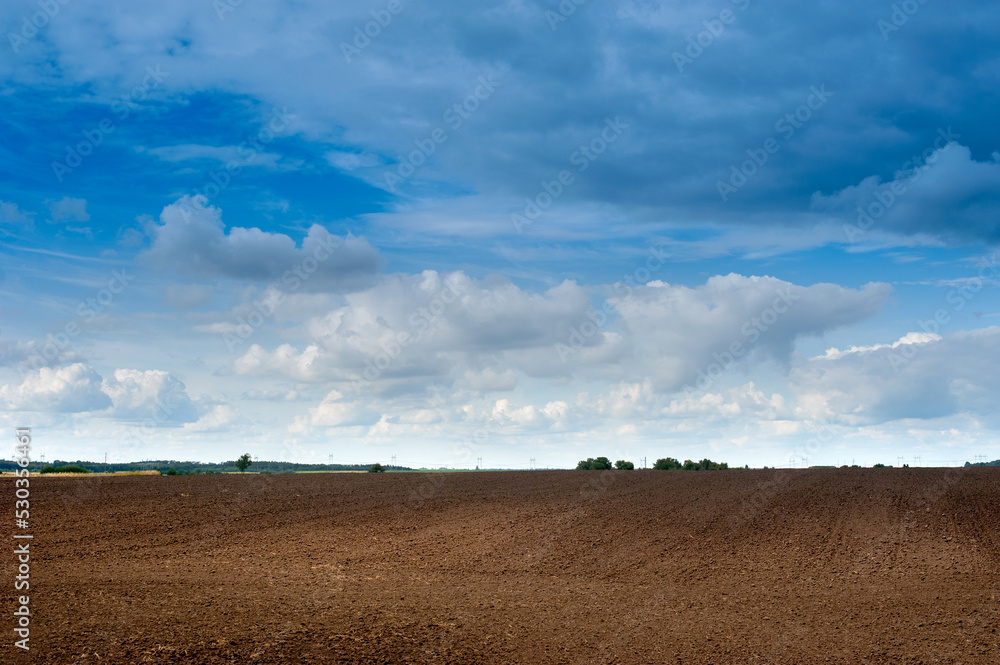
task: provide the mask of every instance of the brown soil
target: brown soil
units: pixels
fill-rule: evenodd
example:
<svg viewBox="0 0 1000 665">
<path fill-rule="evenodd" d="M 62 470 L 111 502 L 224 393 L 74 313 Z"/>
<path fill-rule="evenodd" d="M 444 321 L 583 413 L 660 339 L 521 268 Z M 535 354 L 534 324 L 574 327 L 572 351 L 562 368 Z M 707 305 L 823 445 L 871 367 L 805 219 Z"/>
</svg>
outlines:
<svg viewBox="0 0 1000 665">
<path fill-rule="evenodd" d="M 31 479 L 31 655 L 13 647 L 15 562 L 10 545 L 0 553 L 1 663 L 740 663 L 998 663 L 1000 655 L 1000 468 L 926 469 L 686 472 L 541 472 L 53 478 Z M 3 505 L 13 508 L 13 478 L 0 479 Z M 13 511 L 4 510 L 2 537 L 12 543 Z"/>
</svg>

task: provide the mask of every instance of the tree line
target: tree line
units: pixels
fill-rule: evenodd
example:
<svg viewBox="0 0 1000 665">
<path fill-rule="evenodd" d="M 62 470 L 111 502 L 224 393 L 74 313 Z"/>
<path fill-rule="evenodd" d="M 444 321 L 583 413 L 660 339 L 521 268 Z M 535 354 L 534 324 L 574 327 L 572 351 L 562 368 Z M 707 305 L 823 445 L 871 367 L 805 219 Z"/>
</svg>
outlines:
<svg viewBox="0 0 1000 665">
<path fill-rule="evenodd" d="M 668 457 L 656 460 L 652 468 L 656 470 L 724 470 L 729 468 L 728 464 L 723 462 L 715 462 L 707 458 L 696 462 L 689 459 L 682 462 L 674 458 Z M 577 470 L 634 470 L 634 463 L 624 460 L 617 460 L 613 466 L 608 457 L 601 456 L 594 458 L 588 458 L 579 462 L 576 467 Z"/>
</svg>

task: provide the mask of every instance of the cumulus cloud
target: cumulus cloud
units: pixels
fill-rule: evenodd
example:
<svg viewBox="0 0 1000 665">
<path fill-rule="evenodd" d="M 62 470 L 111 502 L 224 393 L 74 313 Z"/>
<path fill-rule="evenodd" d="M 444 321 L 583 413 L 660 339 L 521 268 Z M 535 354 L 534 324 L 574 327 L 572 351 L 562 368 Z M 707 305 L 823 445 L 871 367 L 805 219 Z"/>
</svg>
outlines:
<svg viewBox="0 0 1000 665">
<path fill-rule="evenodd" d="M 775 278 L 731 274 L 709 278 L 704 285 L 693 288 L 656 281 L 611 300 L 623 322 L 624 334 L 630 337 L 635 359 L 654 380 L 659 389 L 669 391 L 696 384 L 717 365 L 725 370 L 746 358 L 757 357 L 787 364 L 798 337 L 817 336 L 834 329 L 868 319 L 880 310 L 892 292 L 888 284 L 872 283 L 857 290 L 831 284 L 801 286 Z"/>
<path fill-rule="evenodd" d="M 874 175 L 830 195 L 813 194 L 813 207 L 820 210 L 843 212 L 850 221 L 845 227 L 848 241 L 863 238 L 869 231 L 883 231 L 907 234 L 923 233 L 956 243 L 979 241 L 994 243 L 1000 241 L 1000 153 L 994 153 L 987 161 L 975 161 L 969 148 L 953 142 L 938 149 L 915 163 L 911 160 L 888 182 Z"/>
<path fill-rule="evenodd" d="M 4 410 L 47 411 L 67 413 L 89 413 L 118 420 L 151 422 L 155 425 L 168 425 L 196 421 L 206 409 L 187 394 L 184 384 L 168 372 L 157 370 L 116 369 L 110 377 L 103 377 L 94 369 L 82 363 L 75 363 L 70 365 L 56 368 L 44 367 L 28 374 L 19 385 L 10 384 L 0 387 L 0 404 Z"/>
<path fill-rule="evenodd" d="M 379 388 L 389 380 L 423 380 L 440 378 L 469 380 L 474 390 L 503 389 L 517 379 L 510 367 L 492 367 L 491 356 L 519 350 L 544 348 L 550 356 L 555 343 L 563 340 L 572 326 L 584 318 L 591 301 L 585 290 L 569 280 L 537 294 L 522 289 L 506 280 L 477 281 L 460 272 L 445 274 L 426 270 L 418 275 L 389 275 L 373 288 L 345 296 L 346 304 L 307 322 L 303 329 L 314 342 L 301 349 L 283 344 L 271 352 L 255 345 L 233 363 L 238 374 L 277 375 L 303 381 L 339 380 L 359 382 Z"/>
<path fill-rule="evenodd" d="M 109 408 L 112 404 L 110 397 L 102 391 L 100 374 L 80 362 L 65 367 L 57 368 L 41 368 L 38 372 L 29 374 L 20 385 L 5 385 L 0 388 L 0 404 L 6 410 L 29 411 L 50 411 L 68 413 L 99 411 Z"/>
<path fill-rule="evenodd" d="M 195 422 L 185 423 L 183 429 L 189 432 L 217 432 L 229 430 L 235 424 L 240 420 L 239 412 L 233 407 L 229 405 L 216 405 Z"/>
<path fill-rule="evenodd" d="M 854 348 L 845 352 L 833 350 L 821 356 L 797 362 L 788 380 L 800 403 L 799 414 L 803 417 L 852 425 L 872 425 L 894 420 L 939 418 L 960 413 L 970 413 L 983 418 L 995 418 L 995 396 L 1000 387 L 1000 326 L 956 333 L 945 336 L 925 333 L 911 333 L 893 343 Z"/>
<path fill-rule="evenodd" d="M 0 224 L 15 226 L 28 226 L 32 225 L 33 219 L 33 214 L 21 210 L 16 204 L 4 201 L 0 201 Z"/>
<path fill-rule="evenodd" d="M 363 287 L 371 283 L 379 267 L 379 253 L 366 240 L 349 235 L 345 238 L 335 236 L 321 226 L 313 225 L 299 247 L 288 235 L 265 232 L 257 228 L 231 227 L 227 231 L 218 208 L 208 205 L 203 196 L 185 197 L 163 209 L 158 224 L 151 224 L 149 230 L 153 239 L 151 248 L 140 258 L 161 269 L 203 279 L 226 278 L 243 280 L 277 282 L 290 291 L 301 289 L 308 291 L 347 291 Z"/>
<path fill-rule="evenodd" d="M 86 209 L 87 201 L 83 199 L 73 198 L 68 196 L 54 201 L 47 201 L 50 214 L 50 219 L 54 222 L 85 222 L 90 220 L 90 216 Z"/>
<path fill-rule="evenodd" d="M 307 322 L 302 328 L 312 342 L 302 347 L 287 343 L 270 350 L 256 343 L 232 363 L 236 375 L 285 378 L 305 382 L 334 382 L 342 393 L 398 394 L 405 391 L 431 394 L 440 389 L 461 389 L 483 393 L 516 389 L 520 376 L 559 381 L 582 379 L 624 381 L 662 394 L 696 386 L 707 391 L 702 378 L 739 365 L 770 363 L 787 370 L 797 340 L 866 320 L 878 312 L 893 291 L 889 285 L 874 283 L 855 290 L 830 284 L 802 286 L 771 277 L 715 276 L 697 288 L 654 282 L 609 299 L 604 313 L 593 309 L 586 291 L 569 281 L 537 294 L 503 281 L 476 281 L 459 272 L 444 275 L 428 270 L 419 276 L 390 276 L 374 288 L 347 296 L 345 304 Z M 333 409 L 341 409 L 345 403 L 340 399 Z"/>
<path fill-rule="evenodd" d="M 345 395 L 334 389 L 323 399 L 317 407 L 309 409 L 308 416 L 299 416 L 289 430 L 295 432 L 306 432 L 317 426 L 325 427 L 329 426 L 372 425 L 378 422 L 383 415 L 367 403 L 345 399 Z"/>
<path fill-rule="evenodd" d="M 158 423 L 181 423 L 196 420 L 200 414 L 198 408 L 187 393 L 184 384 L 167 371 L 158 370 L 115 369 L 112 377 L 103 380 L 101 388 L 113 401 L 112 416 L 125 420 L 146 420 L 151 418 Z"/>
</svg>

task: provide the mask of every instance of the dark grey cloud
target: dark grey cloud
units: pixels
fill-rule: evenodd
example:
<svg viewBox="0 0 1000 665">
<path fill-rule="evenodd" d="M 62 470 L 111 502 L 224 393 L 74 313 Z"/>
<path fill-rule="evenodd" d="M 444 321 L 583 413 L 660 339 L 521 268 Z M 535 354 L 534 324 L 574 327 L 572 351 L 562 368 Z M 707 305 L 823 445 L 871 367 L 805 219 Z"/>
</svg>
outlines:
<svg viewBox="0 0 1000 665">
<path fill-rule="evenodd" d="M 445 197 L 473 191 L 491 202 L 488 214 L 508 214 L 568 165 L 572 152 L 596 137 L 609 116 L 628 121 L 629 131 L 583 171 L 561 200 L 610 204 L 634 219 L 687 223 L 814 224 L 809 198 L 816 192 L 836 192 L 872 176 L 888 182 L 907 156 L 926 148 L 939 128 L 953 126 L 975 161 L 984 162 L 1000 145 L 1000 131 L 992 116 L 999 105 L 1000 6 L 974 1 L 909 3 L 910 14 L 893 14 L 899 3 L 720 0 L 716 2 L 587 2 L 555 24 L 545 12 L 560 11 L 558 2 L 410 3 L 349 59 L 343 50 L 372 19 L 370 6 L 300 2 L 293 11 L 277 0 L 236 8 L 222 22 L 199 1 L 153 9 L 122 4 L 112 15 L 106 3 L 80 1 L 47 32 L 45 46 L 67 73 L 99 88 L 127 78 L 123 62 L 162 62 L 175 93 L 215 91 L 245 95 L 296 111 L 296 132 L 333 150 L 366 156 L 349 173 L 381 187 L 387 170 L 436 128 L 445 127 L 449 137 L 399 190 L 404 197 Z M 502 83 L 457 129 L 447 128 L 443 112 L 471 94 L 480 75 L 493 75 Z M 726 201 L 717 187 L 770 139 L 779 147 Z M 968 233 L 950 234 L 938 224 L 898 224 L 899 232 L 930 231 L 960 241 L 996 239 L 981 224 Z M 782 120 L 801 111 L 815 85 L 830 95 L 789 133 Z M 108 45 L 96 59 L 90 45 L 96 39 Z M 176 49 L 177 31 L 182 31 L 188 46 Z M 143 21 L 130 20 L 130 13 L 142 11 Z"/>
</svg>

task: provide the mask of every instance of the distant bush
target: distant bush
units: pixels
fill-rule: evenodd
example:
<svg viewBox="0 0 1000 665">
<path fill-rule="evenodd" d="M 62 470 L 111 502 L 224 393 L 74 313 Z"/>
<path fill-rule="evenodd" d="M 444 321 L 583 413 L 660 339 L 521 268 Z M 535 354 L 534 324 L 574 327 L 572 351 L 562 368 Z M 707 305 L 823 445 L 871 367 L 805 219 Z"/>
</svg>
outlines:
<svg viewBox="0 0 1000 665">
<path fill-rule="evenodd" d="M 610 470 L 613 468 L 610 460 L 606 457 L 601 456 L 596 458 L 589 458 L 586 460 L 581 460 L 576 467 L 577 470 Z"/>
<path fill-rule="evenodd" d="M 615 462 L 615 468 L 619 470 L 634 470 L 634 463 L 630 461 L 620 460 Z"/>
<path fill-rule="evenodd" d="M 85 474 L 90 472 L 88 469 L 74 465 L 68 465 L 56 467 L 50 465 L 43 468 L 40 473 L 44 474 L 51 473 L 80 473 Z"/>
<path fill-rule="evenodd" d="M 873 468 L 886 468 L 886 465 L 882 463 L 877 463 L 873 465 Z"/>
<path fill-rule="evenodd" d="M 379 463 L 375 463 L 368 469 L 368 473 L 385 473 L 385 468 Z"/>
<path fill-rule="evenodd" d="M 175 468 L 171 468 L 167 470 L 166 475 L 171 476 L 181 475 L 179 471 Z"/>
<path fill-rule="evenodd" d="M 682 463 L 673 458 L 660 458 L 654 464 L 652 469 L 659 470 L 724 470 L 729 468 L 727 463 L 718 463 L 706 458 L 697 462 L 688 459 Z"/>
</svg>

